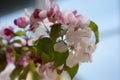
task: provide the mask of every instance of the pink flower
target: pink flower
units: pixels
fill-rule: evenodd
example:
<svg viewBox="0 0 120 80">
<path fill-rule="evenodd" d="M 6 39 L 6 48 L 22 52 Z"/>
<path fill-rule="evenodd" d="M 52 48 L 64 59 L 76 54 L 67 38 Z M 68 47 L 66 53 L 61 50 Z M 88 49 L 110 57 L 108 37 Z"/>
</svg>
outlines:
<svg viewBox="0 0 120 80">
<path fill-rule="evenodd" d="M 16 58 L 11 55 L 12 54 L 7 54 L 7 62 L 10 63 L 14 63 L 15 59 Z"/>
<path fill-rule="evenodd" d="M 6 47 L 8 48 L 6 49 L 8 53 L 12 53 L 13 51 L 13 46 L 11 45 Z"/>
<path fill-rule="evenodd" d="M 6 39 L 9 40 L 14 37 L 13 32 L 13 28 L 10 26 L 3 26 L 3 32 L 2 30 L 1 34 L 5 35 Z"/>
<path fill-rule="evenodd" d="M 35 32 L 35 31 L 39 26 L 39 24 L 37 23 L 33 23 L 35 24 L 30 25 L 30 30 L 34 32 Z"/>
<path fill-rule="evenodd" d="M 28 24 L 28 22 L 24 17 L 20 17 L 14 20 L 14 24 L 21 28 L 25 28 Z"/>
<path fill-rule="evenodd" d="M 24 57 L 20 59 L 17 63 L 19 65 L 27 66 L 28 65 L 28 61 L 27 57 Z"/>
<path fill-rule="evenodd" d="M 79 15 L 78 16 L 77 11 L 73 11 L 67 10 L 65 12 L 64 10 L 61 14 L 60 21 L 60 23 L 65 24 L 69 26 L 68 29 L 72 31 L 73 31 L 77 29 L 78 30 L 80 28 L 88 27 L 88 26 L 90 22 L 91 21 L 87 18 L 81 15 Z"/>
<path fill-rule="evenodd" d="M 53 63 L 51 62 L 48 63 L 44 65 L 41 65 L 40 67 L 40 71 L 42 75 L 44 80 L 56 80 L 57 72 L 57 70 L 55 69 L 53 69 Z"/>
<path fill-rule="evenodd" d="M 12 35 L 13 31 L 13 28 L 10 26 L 4 26 L 4 30 L 2 31 L 4 31 L 4 35 L 8 36 Z"/>
<path fill-rule="evenodd" d="M 78 24 L 79 22 L 80 24 L 79 19 L 81 16 L 82 15 L 77 15 L 77 11 L 65 10 L 67 11 L 63 11 L 61 14 L 60 21 L 62 24 L 66 24 L 70 26 L 70 27 L 74 29 L 79 26 Z"/>
<path fill-rule="evenodd" d="M 34 18 L 40 18 L 39 15 L 39 14 L 41 10 L 42 9 L 35 9 L 34 13 L 33 14 Z"/>
<path fill-rule="evenodd" d="M 33 18 L 33 23 L 35 19 L 36 23 L 38 21 L 43 21 L 47 16 L 47 11 L 46 10 L 36 9 L 35 9 L 31 17 L 33 16 L 32 20 Z"/>
<path fill-rule="evenodd" d="M 58 4 L 56 4 L 56 3 L 49 0 L 46 0 L 46 4 L 47 14 L 48 19 L 50 22 L 54 22 L 59 19 L 59 18 L 61 14 Z"/>
</svg>

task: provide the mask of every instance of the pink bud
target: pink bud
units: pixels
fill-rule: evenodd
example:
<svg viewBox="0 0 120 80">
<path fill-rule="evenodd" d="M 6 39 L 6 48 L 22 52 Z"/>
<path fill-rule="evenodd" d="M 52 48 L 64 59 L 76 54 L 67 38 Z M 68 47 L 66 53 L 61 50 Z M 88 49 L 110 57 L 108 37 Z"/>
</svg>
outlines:
<svg viewBox="0 0 120 80">
<path fill-rule="evenodd" d="M 8 53 L 12 53 L 13 51 L 13 46 L 9 45 L 11 46 L 7 46 L 7 49 L 6 49 Z"/>
<path fill-rule="evenodd" d="M 12 35 L 13 31 L 13 29 L 10 25 L 9 27 L 4 27 L 4 30 L 3 31 L 6 36 L 8 36 Z"/>
<path fill-rule="evenodd" d="M 13 56 L 9 55 L 7 55 L 7 62 L 10 63 L 14 63 L 15 59 Z"/>
<path fill-rule="evenodd" d="M 41 10 L 42 9 L 35 9 L 34 13 L 33 14 L 34 18 L 39 18 L 39 14 Z"/>
<path fill-rule="evenodd" d="M 30 25 L 30 30 L 34 32 L 38 27 L 40 25 L 37 23 L 33 23 L 35 24 Z"/>
<path fill-rule="evenodd" d="M 24 17 L 20 17 L 14 20 L 14 24 L 21 28 L 25 28 L 28 24 L 28 23 L 25 19 Z"/>
</svg>

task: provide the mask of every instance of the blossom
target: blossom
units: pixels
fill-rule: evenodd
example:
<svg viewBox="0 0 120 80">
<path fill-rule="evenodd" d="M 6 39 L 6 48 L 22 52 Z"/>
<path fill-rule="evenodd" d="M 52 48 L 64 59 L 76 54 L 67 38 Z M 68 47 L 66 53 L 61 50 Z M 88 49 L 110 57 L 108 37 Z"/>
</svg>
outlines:
<svg viewBox="0 0 120 80">
<path fill-rule="evenodd" d="M 12 53 L 13 52 L 13 48 L 15 48 L 11 45 L 9 46 L 8 46 L 6 50 L 8 53 Z"/>
<path fill-rule="evenodd" d="M 13 30 L 14 29 L 10 26 L 3 26 L 3 30 L 1 34 L 5 35 L 7 40 L 9 40 L 14 37 Z"/>
<path fill-rule="evenodd" d="M 61 16 L 59 20 L 60 23 L 65 24 L 69 26 L 68 29 L 69 31 L 73 31 L 78 29 L 81 28 L 88 27 L 90 23 L 90 20 L 87 18 L 81 15 L 79 15 L 78 16 L 77 11 L 66 10 L 62 12 L 61 11 Z"/>
<path fill-rule="evenodd" d="M 56 20 L 58 20 L 61 14 L 58 4 L 56 4 L 56 3 L 49 0 L 46 0 L 46 7 L 48 20 L 51 22 L 56 22 Z"/>
<path fill-rule="evenodd" d="M 33 15 L 35 19 L 39 19 L 43 20 L 44 19 L 47 17 L 47 11 L 45 10 L 37 9 L 36 8 L 33 14 Z"/>
<path fill-rule="evenodd" d="M 19 59 L 17 63 L 15 64 L 20 65 L 24 66 L 24 67 L 28 65 L 28 61 L 27 57 L 22 57 L 24 58 Z"/>
<path fill-rule="evenodd" d="M 57 73 L 56 69 L 53 69 L 53 63 L 51 62 L 49 63 L 48 63 L 44 65 L 40 66 L 40 70 L 43 76 L 43 79 L 46 80 L 56 80 Z"/>
<path fill-rule="evenodd" d="M 0 42 L 3 44 L 0 44 L 0 51 L 6 54 L 3 54 L 5 55 L 0 54 L 0 65 L 5 64 L 2 66 L 0 66 L 1 70 L 5 68 L 7 63 L 9 64 L 10 63 L 15 64 L 16 68 L 12 71 L 16 73 L 17 68 L 18 68 L 20 75 L 17 74 L 11 74 L 11 78 L 13 79 L 17 76 L 19 78 L 23 77 L 22 78 L 26 80 L 28 80 L 24 75 L 24 74 L 29 75 L 30 72 L 31 76 L 31 79 L 36 78 L 38 78 L 44 80 L 66 80 L 66 76 L 68 80 L 70 80 L 74 77 L 78 70 L 79 66 L 80 63 L 89 62 L 93 61 L 92 60 L 92 54 L 95 50 L 96 49 L 96 45 L 99 41 L 99 37 L 98 28 L 96 24 L 88 18 L 80 14 L 78 14 L 76 10 L 69 10 L 61 11 L 57 3 L 54 2 L 50 0 L 46 0 L 46 8 L 45 10 L 37 8 L 31 13 L 26 9 L 25 8 L 24 16 L 18 18 L 14 20 L 15 25 L 19 28 L 23 28 L 14 32 L 13 27 L 9 26 L 3 26 L 2 30 L 0 30 Z M 94 33 L 95 37 L 95 41 L 91 39 L 92 32 Z M 74 68 L 76 70 L 73 72 Z M 21 68 L 23 69 L 19 69 L 19 67 Z M 15 77 L 13 76 L 16 75 Z"/>
<path fill-rule="evenodd" d="M 20 17 L 14 20 L 15 25 L 16 25 L 21 28 L 25 28 L 28 24 L 28 22 L 24 17 Z"/>
<path fill-rule="evenodd" d="M 2 31 L 4 31 L 4 35 L 9 36 L 11 36 L 13 32 L 13 28 L 10 26 L 4 26 L 4 30 Z"/>
<path fill-rule="evenodd" d="M 84 29 L 76 31 L 71 31 L 66 34 L 66 38 L 69 45 L 70 45 L 71 51 L 70 49 L 70 54 L 67 59 L 67 62 L 66 62 L 69 67 L 72 67 L 79 63 L 84 62 L 92 61 L 91 60 L 91 54 L 95 49 L 95 42 L 91 42 L 90 38 L 91 34 L 91 30 L 88 28 L 84 28 Z"/>
</svg>

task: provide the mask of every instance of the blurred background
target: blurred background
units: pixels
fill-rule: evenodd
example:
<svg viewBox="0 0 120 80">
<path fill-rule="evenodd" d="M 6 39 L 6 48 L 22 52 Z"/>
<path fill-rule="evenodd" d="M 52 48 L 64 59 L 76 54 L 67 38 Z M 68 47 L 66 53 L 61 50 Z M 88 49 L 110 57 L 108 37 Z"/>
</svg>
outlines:
<svg viewBox="0 0 120 80">
<path fill-rule="evenodd" d="M 58 3 L 62 11 L 63 10 L 70 9 L 79 11 L 77 12 L 87 17 L 94 21 L 94 22 L 98 24 L 100 33 L 100 41 L 98 45 L 97 44 L 97 48 L 93 55 L 93 62 L 91 63 L 85 63 L 81 64 L 78 72 L 74 80 L 120 80 L 120 30 L 120 14 L 119 10 L 120 6 L 120 0 L 53 0 L 56 1 Z M 31 12 L 33 11 L 35 7 L 39 7 L 44 8 L 43 1 L 44 0 L 1 0 L 0 3 L 0 29 L 3 24 L 7 24 L 13 26 L 15 26 L 12 21 L 16 18 L 23 15 L 24 9 L 25 8 L 29 8 L 27 9 Z"/>
</svg>

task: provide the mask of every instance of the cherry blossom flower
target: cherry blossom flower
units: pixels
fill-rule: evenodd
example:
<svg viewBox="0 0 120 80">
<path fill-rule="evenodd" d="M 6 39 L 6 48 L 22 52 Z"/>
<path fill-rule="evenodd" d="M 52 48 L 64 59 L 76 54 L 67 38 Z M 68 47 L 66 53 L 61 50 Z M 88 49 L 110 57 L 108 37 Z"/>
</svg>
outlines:
<svg viewBox="0 0 120 80">
<path fill-rule="evenodd" d="M 9 40 L 14 37 L 13 30 L 14 29 L 10 26 L 3 26 L 3 29 L 2 34 L 5 35 L 7 40 Z"/>
<path fill-rule="evenodd" d="M 2 27 L 4 28 L 3 32 L 4 30 L 4 35 L 8 36 L 12 35 L 13 31 L 13 28 L 10 26 L 6 26 Z"/>
<path fill-rule="evenodd" d="M 6 50 L 8 53 L 12 53 L 13 52 L 13 48 L 15 48 L 11 45 L 9 46 L 8 46 Z"/>
<path fill-rule="evenodd" d="M 61 14 L 58 4 L 56 4 L 56 3 L 49 0 L 46 0 L 46 4 L 47 14 L 48 20 L 51 22 L 56 22 L 56 20 L 58 20 Z"/>
<path fill-rule="evenodd" d="M 48 63 L 44 65 L 40 66 L 40 70 L 43 76 L 43 79 L 46 80 L 56 80 L 57 73 L 56 69 L 53 69 L 53 63 L 51 62 L 49 63 Z"/>
<path fill-rule="evenodd" d="M 66 10 L 62 12 L 61 15 L 60 19 L 59 20 L 60 23 L 68 25 L 68 29 L 69 31 L 73 31 L 79 28 L 81 28 L 88 27 L 90 23 L 90 20 L 87 18 L 81 15 L 77 15 L 77 11 Z"/>
<path fill-rule="evenodd" d="M 83 30 L 73 31 L 68 32 L 66 35 L 66 39 L 68 43 L 69 44 L 71 49 L 70 54 L 67 59 L 67 62 L 66 62 L 69 67 L 72 67 L 79 63 L 84 62 L 92 61 L 91 60 L 91 54 L 95 49 L 95 42 L 91 42 L 90 38 L 91 36 L 91 30 L 88 28 L 84 28 Z"/>
<path fill-rule="evenodd" d="M 19 78 L 23 77 L 24 73 L 26 73 L 25 69 L 29 70 L 28 74 L 25 75 L 27 75 L 31 74 L 31 77 L 27 79 L 25 78 L 23 79 L 27 80 L 32 79 L 36 77 L 41 77 L 42 80 L 71 80 L 71 78 L 77 73 L 77 69 L 73 74 L 70 74 L 71 70 L 79 68 L 78 64 L 80 64 L 86 62 L 91 62 L 92 60 L 92 54 L 96 48 L 96 45 L 99 40 L 99 33 L 97 25 L 92 21 L 86 17 L 80 14 L 78 14 L 76 10 L 70 10 L 60 11 L 58 4 L 50 0 L 45 0 L 46 5 L 46 9 L 44 10 L 36 8 L 31 14 L 27 9 L 25 9 L 24 14 L 25 15 L 14 20 L 15 25 L 19 27 L 17 28 L 22 28 L 22 30 L 14 31 L 12 27 L 10 26 L 3 26 L 3 28 L 0 32 L 0 42 L 3 44 L 0 44 L 0 51 L 4 51 L 5 55 L 0 55 L 7 59 L 3 61 L 2 62 L 3 58 L 1 57 L 0 56 L 1 62 L 1 63 L 10 64 L 15 64 L 16 68 L 19 65 L 23 67 L 22 72 L 21 70 L 20 75 L 15 74 Z M 92 32 L 94 32 L 96 42 L 91 39 Z M 37 75 L 33 75 L 34 71 Z M 3 69 L 4 67 L 5 66 L 0 67 Z M 14 74 L 11 74 L 11 76 L 14 76 Z M 57 73 L 61 72 L 61 74 Z"/>
<path fill-rule="evenodd" d="M 28 24 L 28 22 L 24 17 L 20 17 L 14 20 L 15 25 L 16 25 L 21 28 L 25 28 Z"/>
</svg>

